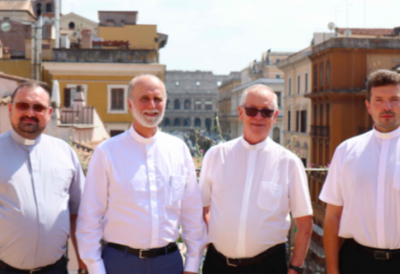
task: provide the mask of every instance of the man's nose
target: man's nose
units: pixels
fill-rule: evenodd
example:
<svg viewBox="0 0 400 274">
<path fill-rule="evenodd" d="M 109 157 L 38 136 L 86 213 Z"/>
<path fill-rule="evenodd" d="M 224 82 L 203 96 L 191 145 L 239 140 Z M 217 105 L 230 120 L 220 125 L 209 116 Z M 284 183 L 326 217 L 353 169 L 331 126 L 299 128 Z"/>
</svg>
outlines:
<svg viewBox="0 0 400 274">
<path fill-rule="evenodd" d="M 154 100 L 149 100 L 149 102 L 148 107 L 152 109 L 154 109 L 156 105 Z"/>
<path fill-rule="evenodd" d="M 384 104 L 383 106 L 385 110 L 391 110 L 392 108 L 390 100 L 386 100 L 385 99 Z"/>
</svg>

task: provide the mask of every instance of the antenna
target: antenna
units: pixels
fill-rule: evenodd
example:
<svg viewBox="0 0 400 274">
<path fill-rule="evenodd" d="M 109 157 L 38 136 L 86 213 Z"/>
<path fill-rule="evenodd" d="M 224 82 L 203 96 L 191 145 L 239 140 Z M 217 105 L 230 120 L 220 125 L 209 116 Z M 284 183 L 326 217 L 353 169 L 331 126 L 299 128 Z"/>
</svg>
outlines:
<svg viewBox="0 0 400 274">
<path fill-rule="evenodd" d="M 333 22 L 338 23 L 337 18 L 337 14 L 341 12 L 342 11 L 341 6 L 336 6 L 335 9 L 335 21 Z"/>
<path fill-rule="evenodd" d="M 346 6 L 347 16 L 347 29 L 349 26 L 349 6 L 352 6 L 352 3 L 349 3 L 349 0 L 348 0 L 344 1 L 344 2 Z"/>
</svg>

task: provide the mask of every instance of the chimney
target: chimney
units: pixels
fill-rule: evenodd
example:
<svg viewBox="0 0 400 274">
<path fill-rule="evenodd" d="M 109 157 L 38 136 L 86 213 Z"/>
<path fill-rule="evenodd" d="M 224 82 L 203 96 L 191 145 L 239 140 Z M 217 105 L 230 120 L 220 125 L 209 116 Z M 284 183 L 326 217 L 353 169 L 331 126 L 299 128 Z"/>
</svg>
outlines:
<svg viewBox="0 0 400 274">
<path fill-rule="evenodd" d="M 81 32 L 81 48 L 84 49 L 91 49 L 92 47 L 92 39 L 91 30 L 89 29 L 84 28 Z"/>
</svg>

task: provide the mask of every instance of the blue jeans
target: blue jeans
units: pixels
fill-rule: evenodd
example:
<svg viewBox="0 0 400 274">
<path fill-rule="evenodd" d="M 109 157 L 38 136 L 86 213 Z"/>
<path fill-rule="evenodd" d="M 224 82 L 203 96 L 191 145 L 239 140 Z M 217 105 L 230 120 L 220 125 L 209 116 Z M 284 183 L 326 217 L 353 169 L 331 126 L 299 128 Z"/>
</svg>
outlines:
<svg viewBox="0 0 400 274">
<path fill-rule="evenodd" d="M 106 245 L 103 251 L 102 256 L 107 274 L 183 274 L 183 263 L 181 255 L 179 250 L 165 255 L 161 255 L 154 258 L 149 258 L 141 259 L 137 256 L 126 252 L 120 251 Z"/>
<path fill-rule="evenodd" d="M 55 267 L 45 272 L 36 272 L 34 273 L 47 274 L 68 274 L 67 266 L 68 260 L 68 259 L 63 256 L 62 258 L 55 263 L 56 264 Z M 22 273 L 18 272 L 10 270 L 6 270 L 0 269 L 0 274 L 20 274 Z"/>
</svg>

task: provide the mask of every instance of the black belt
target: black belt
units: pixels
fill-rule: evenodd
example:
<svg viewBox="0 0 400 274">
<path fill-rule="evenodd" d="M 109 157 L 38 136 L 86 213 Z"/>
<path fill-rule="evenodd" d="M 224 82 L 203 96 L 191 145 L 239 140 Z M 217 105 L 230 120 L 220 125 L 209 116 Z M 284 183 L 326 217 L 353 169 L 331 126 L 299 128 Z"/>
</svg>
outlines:
<svg viewBox="0 0 400 274">
<path fill-rule="evenodd" d="M 6 270 L 14 272 L 21 273 L 37 274 L 44 273 L 52 269 L 56 266 L 58 262 L 64 259 L 64 257 L 63 257 L 55 263 L 53 264 L 42 267 L 40 267 L 33 269 L 27 270 L 15 268 L 9 265 L 2 261 L 0 261 L 0 269 Z"/>
<path fill-rule="evenodd" d="M 171 243 L 164 247 L 151 249 L 134 249 L 127 246 L 122 245 L 114 243 L 108 243 L 107 245 L 115 249 L 132 254 L 138 256 L 143 259 L 146 258 L 152 258 L 174 252 L 178 249 L 176 243 Z"/>
<path fill-rule="evenodd" d="M 373 258 L 377 260 L 388 260 L 398 258 L 400 258 L 400 249 L 393 250 L 385 249 L 377 249 L 364 246 L 358 243 L 353 239 L 346 239 L 346 241 L 358 250 L 359 250 L 369 255 Z"/>
<path fill-rule="evenodd" d="M 268 256 L 279 251 L 280 250 L 285 249 L 285 244 L 283 243 L 274 246 L 259 254 L 254 257 L 250 258 L 243 258 L 235 259 L 229 258 L 225 256 L 221 253 L 216 250 L 213 244 L 209 244 L 209 249 L 213 250 L 215 253 L 227 263 L 227 265 L 235 267 L 240 266 L 247 266 L 256 264 L 261 262 Z"/>
</svg>

